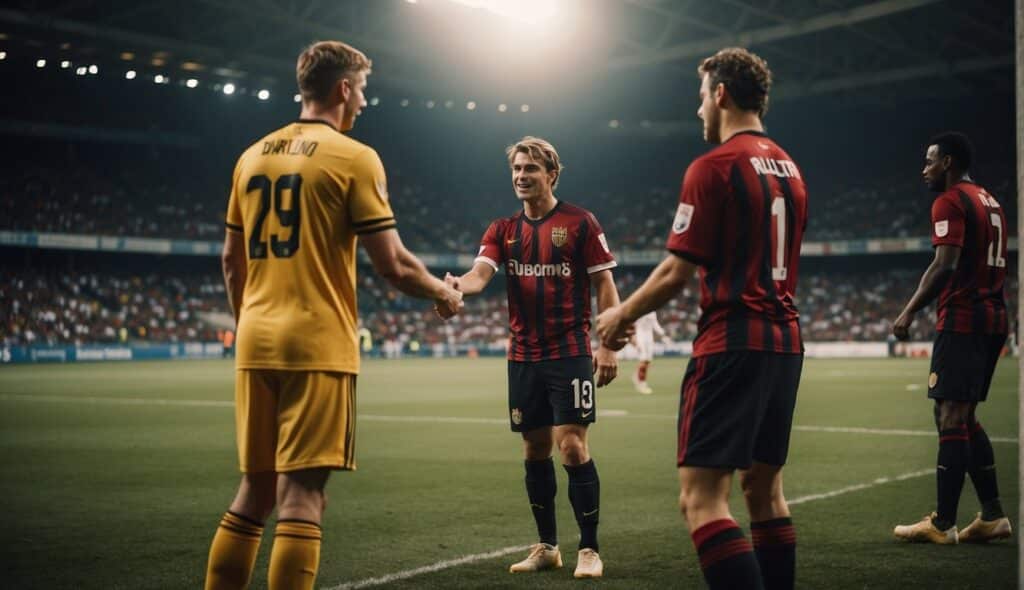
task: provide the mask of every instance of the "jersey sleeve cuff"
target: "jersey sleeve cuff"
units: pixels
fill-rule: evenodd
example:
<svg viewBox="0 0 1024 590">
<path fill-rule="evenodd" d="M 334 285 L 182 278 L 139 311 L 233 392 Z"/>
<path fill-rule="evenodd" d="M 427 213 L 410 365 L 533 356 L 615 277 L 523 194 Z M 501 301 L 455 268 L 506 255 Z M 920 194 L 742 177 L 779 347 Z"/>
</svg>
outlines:
<svg viewBox="0 0 1024 590">
<path fill-rule="evenodd" d="M 962 248 L 964 242 L 953 239 L 933 239 L 932 244 L 933 248 L 942 245 L 947 245 L 954 246 Z"/>
<path fill-rule="evenodd" d="M 243 226 L 235 224 L 225 221 L 225 227 L 228 231 L 239 232 L 239 233 L 244 232 Z"/>
<path fill-rule="evenodd" d="M 393 222 L 379 225 L 373 227 L 362 229 L 356 229 L 354 233 L 359 236 L 367 235 L 376 233 L 388 230 L 397 228 L 397 224 Z"/>
<path fill-rule="evenodd" d="M 699 266 L 706 266 L 709 262 L 709 260 L 692 252 L 683 250 L 668 248 L 668 252 L 685 260 Z"/>
<path fill-rule="evenodd" d="M 488 265 L 493 268 L 496 273 L 499 269 L 499 265 L 493 260 L 487 257 L 483 256 L 479 256 L 474 259 L 474 263 L 479 262 L 484 263 Z"/>
<path fill-rule="evenodd" d="M 587 273 L 590 274 L 613 268 L 617 266 L 617 262 L 613 260 L 602 264 L 595 265 L 587 268 Z"/>
</svg>

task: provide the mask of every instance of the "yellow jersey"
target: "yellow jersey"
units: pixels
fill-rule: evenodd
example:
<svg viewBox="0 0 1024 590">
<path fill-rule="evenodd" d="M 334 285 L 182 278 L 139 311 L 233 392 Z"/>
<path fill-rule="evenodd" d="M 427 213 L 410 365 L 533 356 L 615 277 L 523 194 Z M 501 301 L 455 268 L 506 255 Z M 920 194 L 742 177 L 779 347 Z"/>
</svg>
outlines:
<svg viewBox="0 0 1024 590">
<path fill-rule="evenodd" d="M 237 332 L 236 367 L 240 369 L 269 369 L 359 372 L 356 279 L 356 235 L 395 228 L 395 219 L 389 203 L 383 166 L 375 150 L 342 134 L 323 121 L 299 120 L 269 134 L 244 151 L 236 164 L 226 218 L 226 229 L 244 234 L 247 271 Z"/>
</svg>

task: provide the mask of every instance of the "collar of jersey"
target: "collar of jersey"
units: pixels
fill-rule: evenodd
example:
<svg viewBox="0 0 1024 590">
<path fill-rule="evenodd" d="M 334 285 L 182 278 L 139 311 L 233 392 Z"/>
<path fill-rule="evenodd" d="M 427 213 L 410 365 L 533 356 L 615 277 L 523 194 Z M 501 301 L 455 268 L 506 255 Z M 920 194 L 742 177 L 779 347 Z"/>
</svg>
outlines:
<svg viewBox="0 0 1024 590">
<path fill-rule="evenodd" d="M 765 133 L 760 131 L 752 130 L 746 130 L 735 133 L 724 143 L 727 143 L 733 139 L 741 135 L 751 135 L 768 138 L 769 136 Z"/>
<path fill-rule="evenodd" d="M 319 119 L 300 119 L 293 121 L 298 124 L 322 124 L 327 126 L 333 130 L 337 131 L 331 124 L 323 120 Z"/>
<path fill-rule="evenodd" d="M 522 211 L 522 217 L 525 222 L 534 225 L 538 225 L 544 222 L 548 219 L 559 209 L 562 204 L 563 200 L 558 200 L 553 208 L 546 214 L 540 218 L 535 220 L 530 219 L 525 213 L 525 210 Z"/>
</svg>

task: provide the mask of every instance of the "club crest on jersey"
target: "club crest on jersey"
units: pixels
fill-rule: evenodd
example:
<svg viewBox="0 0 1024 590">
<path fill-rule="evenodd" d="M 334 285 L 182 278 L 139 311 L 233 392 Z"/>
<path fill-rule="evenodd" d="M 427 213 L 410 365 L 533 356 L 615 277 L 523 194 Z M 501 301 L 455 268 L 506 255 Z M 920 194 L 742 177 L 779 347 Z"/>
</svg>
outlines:
<svg viewBox="0 0 1024 590">
<path fill-rule="evenodd" d="M 935 222 L 935 233 L 937 237 L 944 237 L 948 235 L 949 229 L 949 224 L 948 220 L 943 220 L 941 221 Z"/>
<path fill-rule="evenodd" d="M 522 411 L 518 408 L 513 408 L 511 411 L 511 419 L 514 425 L 521 425 L 523 420 L 523 416 Z"/>
<path fill-rule="evenodd" d="M 562 247 L 568 242 L 568 234 L 567 227 L 554 227 L 551 231 L 551 238 L 552 244 L 556 247 Z"/>
<path fill-rule="evenodd" d="M 677 234 L 685 233 L 690 226 L 695 207 L 691 204 L 685 203 L 679 203 L 672 227 L 672 231 Z"/>
</svg>

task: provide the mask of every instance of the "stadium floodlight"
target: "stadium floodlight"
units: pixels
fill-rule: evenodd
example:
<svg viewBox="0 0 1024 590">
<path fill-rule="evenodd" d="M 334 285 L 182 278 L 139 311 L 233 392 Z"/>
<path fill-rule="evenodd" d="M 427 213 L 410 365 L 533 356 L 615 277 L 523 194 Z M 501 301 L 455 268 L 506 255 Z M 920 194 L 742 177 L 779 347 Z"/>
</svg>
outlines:
<svg viewBox="0 0 1024 590">
<path fill-rule="evenodd" d="M 521 105 L 520 110 L 522 113 L 526 113 L 530 111 L 530 107 L 528 104 L 525 104 Z"/>
<path fill-rule="evenodd" d="M 186 80 L 185 85 L 189 88 L 196 88 L 198 85 L 198 80 L 194 78 L 189 78 L 191 79 Z"/>
<path fill-rule="evenodd" d="M 158 74 L 154 76 L 154 83 L 159 84 L 165 83 L 164 82 L 165 78 L 162 74 Z"/>
<path fill-rule="evenodd" d="M 86 67 L 82 66 L 76 68 L 76 75 L 82 76 L 86 75 L 88 71 Z"/>
<path fill-rule="evenodd" d="M 450 0 L 468 7 L 480 9 L 505 18 L 533 25 L 543 25 L 551 22 L 558 13 L 561 2 L 554 0 Z"/>
<path fill-rule="evenodd" d="M 380 98 L 378 97 L 374 97 L 370 99 L 369 104 L 372 106 L 378 106 L 380 103 Z"/>
<path fill-rule="evenodd" d="M 270 95 L 269 91 L 266 89 L 262 89 L 258 91 L 257 95 L 257 99 L 265 101 L 269 99 Z"/>
<path fill-rule="evenodd" d="M 46 60 L 44 59 L 38 59 L 36 63 L 36 67 L 39 68 L 44 68 L 46 64 Z"/>
<path fill-rule="evenodd" d="M 66 69 L 70 68 L 71 64 L 71 62 L 67 60 L 63 60 L 60 64 L 61 69 Z"/>
<path fill-rule="evenodd" d="M 408 107 L 410 103 L 409 99 L 407 99 L 403 98 L 400 102 L 400 106 L 404 108 L 404 107 Z"/>
<path fill-rule="evenodd" d="M 507 111 L 508 107 L 505 103 L 502 103 L 498 105 L 498 111 L 503 113 Z"/>
<path fill-rule="evenodd" d="M 478 104 L 474 101 L 468 101 L 466 105 L 467 110 L 475 110 Z"/>
<path fill-rule="evenodd" d="M 608 126 L 611 128 L 616 129 L 620 127 L 620 121 L 616 119 L 613 119 L 609 121 Z"/>
<path fill-rule="evenodd" d="M 235 92 L 236 88 L 234 84 L 230 83 L 226 83 L 222 88 L 222 92 L 226 95 L 231 95 Z"/>
<path fill-rule="evenodd" d="M 135 79 L 137 74 L 136 71 L 132 70 L 128 70 L 125 74 L 125 78 L 129 80 L 131 80 Z"/>
<path fill-rule="evenodd" d="M 450 100 L 446 100 L 448 101 L 445 101 L 444 105 L 446 109 L 452 109 L 454 105 L 454 101 Z"/>
<path fill-rule="evenodd" d="M 94 75 L 98 74 L 98 66 L 94 64 L 88 67 L 88 73 Z"/>
<path fill-rule="evenodd" d="M 7 56 L 7 55 L 6 51 L 0 51 L 0 60 L 5 60 Z"/>
<path fill-rule="evenodd" d="M 426 108 L 429 109 L 433 109 L 435 105 L 436 104 L 434 100 L 427 100 L 425 104 Z"/>
<path fill-rule="evenodd" d="M 300 103 L 302 98 L 300 93 L 299 95 L 298 93 L 294 95 L 293 99 L 295 103 Z"/>
</svg>

